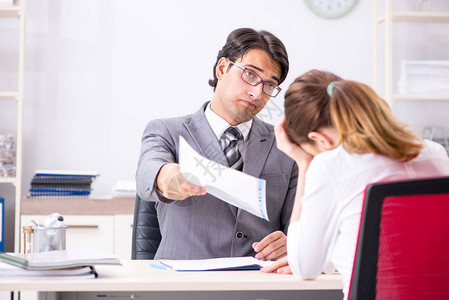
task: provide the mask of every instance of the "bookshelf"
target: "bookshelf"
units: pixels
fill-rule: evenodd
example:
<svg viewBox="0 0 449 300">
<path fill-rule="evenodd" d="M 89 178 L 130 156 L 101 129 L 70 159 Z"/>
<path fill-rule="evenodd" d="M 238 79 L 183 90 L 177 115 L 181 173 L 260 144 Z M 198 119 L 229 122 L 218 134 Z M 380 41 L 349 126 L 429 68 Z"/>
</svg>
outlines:
<svg viewBox="0 0 449 300">
<path fill-rule="evenodd" d="M 17 19 L 19 28 L 18 32 L 19 36 L 17 73 L 18 73 L 17 86 L 17 90 L 0 90 L 0 101 L 13 101 L 17 103 L 17 113 L 16 120 L 17 124 L 16 129 L 16 137 L 15 141 L 16 149 L 16 173 L 15 177 L 0 177 L 0 192 L 3 184 L 11 184 L 15 187 L 14 206 L 14 252 L 20 252 L 20 238 L 21 234 L 20 219 L 22 176 L 23 139 L 23 106 L 24 84 L 24 71 L 25 49 L 25 30 L 26 8 L 26 0 L 15 1 L 9 2 L 0 3 L 0 19 L 4 18 Z M 8 224 L 5 224 L 6 230 L 11 230 L 8 226 Z M 10 202 L 6 198 L 5 202 Z"/>
<path fill-rule="evenodd" d="M 397 11 L 393 10 L 393 0 L 375 0 L 373 3 L 373 38 L 374 36 L 373 45 L 373 86 L 376 91 L 380 92 L 382 86 L 383 91 L 382 95 L 387 102 L 391 105 L 395 100 L 418 101 L 449 101 L 449 95 L 417 94 L 399 94 L 394 92 L 394 87 L 393 72 L 395 66 L 393 60 L 393 31 L 395 23 L 419 23 L 423 24 L 434 23 L 449 23 L 449 12 L 406 11 Z M 381 40 L 379 28 L 382 24 L 384 26 L 383 47 L 384 54 L 383 71 L 380 71 L 381 62 L 380 55 L 380 48 Z M 379 4 L 384 4 L 382 13 L 379 8 Z M 383 76 L 382 83 L 379 76 Z"/>
</svg>

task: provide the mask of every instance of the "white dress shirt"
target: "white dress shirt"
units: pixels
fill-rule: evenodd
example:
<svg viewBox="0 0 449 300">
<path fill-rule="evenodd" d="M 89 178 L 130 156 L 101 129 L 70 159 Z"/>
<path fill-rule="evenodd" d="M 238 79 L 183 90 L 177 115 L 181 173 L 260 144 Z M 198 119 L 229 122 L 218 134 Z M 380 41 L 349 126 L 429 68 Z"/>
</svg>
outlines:
<svg viewBox="0 0 449 300">
<path fill-rule="evenodd" d="M 216 136 L 219 141 L 223 134 L 228 127 L 232 126 L 225 120 L 220 116 L 213 111 L 212 110 L 209 103 L 206 108 L 205 113 L 206 118 Z M 238 146 L 239 152 L 243 155 L 245 148 L 245 141 L 246 141 L 252 125 L 252 119 L 244 123 L 241 123 L 236 126 L 241 132 L 243 137 L 243 141 L 239 142 Z"/>
<path fill-rule="evenodd" d="M 335 149 L 318 154 L 310 164 L 305 177 L 305 188 L 302 200 L 302 211 L 300 219 L 289 226 L 287 243 L 288 261 L 293 273 L 302 278 L 315 278 L 322 272 L 329 273 L 337 269 L 342 275 L 344 288 L 343 292 L 346 299 L 351 277 L 365 188 L 368 184 L 380 181 L 406 179 L 449 175 L 449 159 L 445 149 L 439 144 L 426 140 L 419 156 L 408 162 L 399 162 L 382 155 L 374 154 L 360 154 L 348 153 L 341 145 Z"/>
</svg>

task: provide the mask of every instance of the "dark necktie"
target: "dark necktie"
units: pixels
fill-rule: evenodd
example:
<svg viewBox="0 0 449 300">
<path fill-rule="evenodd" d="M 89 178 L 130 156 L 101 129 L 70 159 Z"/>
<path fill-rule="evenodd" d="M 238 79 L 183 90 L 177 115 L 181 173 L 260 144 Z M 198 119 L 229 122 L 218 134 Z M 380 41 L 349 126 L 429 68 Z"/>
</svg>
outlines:
<svg viewBox="0 0 449 300">
<path fill-rule="evenodd" d="M 243 168 L 243 159 L 239 150 L 238 149 L 238 144 L 240 140 L 244 140 L 242 134 L 238 128 L 234 127 L 229 127 L 223 134 L 220 141 L 222 149 L 224 149 L 224 153 L 228 162 L 229 167 L 241 171 Z"/>
</svg>

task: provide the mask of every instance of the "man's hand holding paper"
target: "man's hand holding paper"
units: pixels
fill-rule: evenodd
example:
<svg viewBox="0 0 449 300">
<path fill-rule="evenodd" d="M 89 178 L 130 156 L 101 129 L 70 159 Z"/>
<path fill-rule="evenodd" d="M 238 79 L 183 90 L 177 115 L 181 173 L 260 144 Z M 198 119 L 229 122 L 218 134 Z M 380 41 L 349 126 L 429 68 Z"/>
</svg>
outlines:
<svg viewBox="0 0 449 300">
<path fill-rule="evenodd" d="M 200 186 L 196 186 L 191 183 L 183 177 L 180 171 L 179 163 L 168 163 L 161 168 L 159 175 L 157 178 L 157 186 L 158 190 L 162 193 L 165 198 L 176 200 L 183 200 L 191 196 L 197 196 L 206 194 L 206 190 Z"/>
<path fill-rule="evenodd" d="M 231 169 L 206 158 L 197 153 L 182 137 L 180 137 L 179 148 L 179 164 L 181 173 L 193 186 L 202 187 L 206 189 L 208 193 L 230 204 L 240 208 L 268 221 L 265 194 L 265 180 L 248 175 L 242 172 Z"/>
</svg>

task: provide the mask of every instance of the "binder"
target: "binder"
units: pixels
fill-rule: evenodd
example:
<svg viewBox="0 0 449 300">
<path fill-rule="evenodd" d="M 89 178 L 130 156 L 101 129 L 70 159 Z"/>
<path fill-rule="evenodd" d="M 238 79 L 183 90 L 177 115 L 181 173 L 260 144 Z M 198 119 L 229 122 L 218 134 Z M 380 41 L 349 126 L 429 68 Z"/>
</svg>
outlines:
<svg viewBox="0 0 449 300">
<path fill-rule="evenodd" d="M 0 261 L 0 281 L 3 279 L 20 278 L 37 279 L 37 280 L 41 279 L 52 280 L 83 279 L 97 278 L 98 274 L 94 266 L 84 266 L 68 268 L 59 269 L 29 270 L 10 264 L 5 263 Z"/>
<path fill-rule="evenodd" d="M 96 172 L 88 171 L 68 171 L 46 170 L 37 170 L 31 181 L 31 187 L 27 196 L 29 198 L 56 198 L 60 197 L 65 198 L 88 198 L 91 192 L 91 185 L 98 175 Z"/>
<path fill-rule="evenodd" d="M 73 248 L 75 249 L 58 250 L 34 253 L 31 257 L 26 254 L 20 253 L 13 253 L 9 252 L 0 254 L 0 262 L 3 262 L 29 270 L 40 270 L 63 269 L 82 266 L 103 265 L 121 265 L 120 260 L 114 255 L 98 249 L 92 248 Z"/>
<path fill-rule="evenodd" d="M 4 209 L 5 211 L 4 204 L 4 199 L 2 198 L 0 198 L 0 252 L 4 252 L 4 228 L 5 224 L 4 217 Z"/>
</svg>

